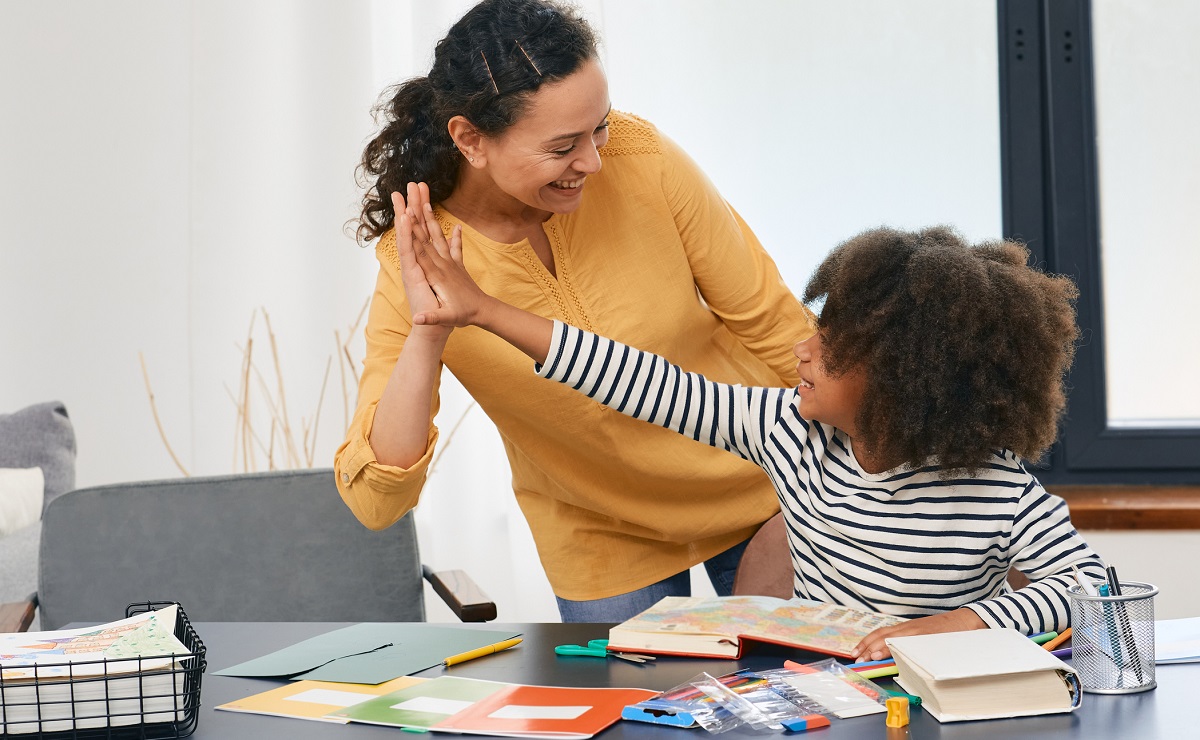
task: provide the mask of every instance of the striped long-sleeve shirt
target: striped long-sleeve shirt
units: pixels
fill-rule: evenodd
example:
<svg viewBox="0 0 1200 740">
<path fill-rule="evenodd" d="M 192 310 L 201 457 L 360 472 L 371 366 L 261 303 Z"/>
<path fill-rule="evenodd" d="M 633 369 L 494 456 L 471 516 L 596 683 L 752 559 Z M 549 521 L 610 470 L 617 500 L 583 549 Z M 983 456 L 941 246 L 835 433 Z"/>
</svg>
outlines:
<svg viewBox="0 0 1200 740">
<path fill-rule="evenodd" d="M 991 627 L 1012 627 L 1025 633 L 1065 629 L 1070 618 L 1066 586 L 1072 582 L 1072 564 L 1094 578 L 1103 578 L 1102 563 L 1071 524 L 1064 500 L 1046 492 L 1012 452 L 1000 450 L 976 477 L 944 480 L 936 467 L 902 468 L 878 474 L 866 473 L 853 456 L 851 439 L 839 429 L 803 418 L 795 388 L 759 388 L 710 382 L 700 374 L 687 373 L 659 357 L 555 321 L 550 353 L 537 374 L 566 384 L 616 411 L 659 425 L 755 462 L 768 473 L 780 497 L 794 569 L 794 589 L 797 596 L 908 617 L 919 617 L 963 607 L 971 608 Z M 1027 575 L 1032 584 L 1013 592 L 1005 580 L 1011 566 Z"/>
</svg>

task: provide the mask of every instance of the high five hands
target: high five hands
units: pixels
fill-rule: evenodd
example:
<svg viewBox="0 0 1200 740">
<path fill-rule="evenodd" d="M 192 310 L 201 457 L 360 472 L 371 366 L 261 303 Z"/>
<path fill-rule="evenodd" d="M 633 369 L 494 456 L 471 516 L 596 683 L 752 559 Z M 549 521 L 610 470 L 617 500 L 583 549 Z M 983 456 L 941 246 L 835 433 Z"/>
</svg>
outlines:
<svg viewBox="0 0 1200 740">
<path fill-rule="evenodd" d="M 485 293 L 468 274 L 463 262 L 461 227 L 456 225 L 448 241 L 433 213 L 426 184 L 409 183 L 407 204 L 399 193 L 392 192 L 398 249 L 402 278 L 411 308 L 414 328 L 479 326 L 501 337 L 540 363 L 548 356 L 554 324 L 548 319 L 516 308 Z"/>
<path fill-rule="evenodd" d="M 399 192 L 390 194 L 396 216 L 395 226 L 402 279 L 409 301 L 414 325 L 466 326 L 476 322 L 482 307 L 492 299 L 480 289 L 463 266 L 461 242 L 461 226 L 456 225 L 448 241 L 434 215 L 429 199 L 429 192 L 426 183 L 409 183 L 407 204 Z"/>
</svg>

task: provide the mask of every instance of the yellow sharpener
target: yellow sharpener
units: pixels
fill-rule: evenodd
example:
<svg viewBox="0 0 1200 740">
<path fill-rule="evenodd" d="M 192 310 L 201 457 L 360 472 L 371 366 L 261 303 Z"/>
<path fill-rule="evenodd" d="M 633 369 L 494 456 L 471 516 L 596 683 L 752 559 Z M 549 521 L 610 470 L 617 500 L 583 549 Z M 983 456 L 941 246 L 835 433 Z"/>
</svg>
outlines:
<svg viewBox="0 0 1200 740">
<path fill-rule="evenodd" d="M 905 697 L 890 697 L 885 702 L 885 706 L 887 711 L 885 723 L 887 727 L 904 727 L 908 725 L 910 720 L 910 710 L 909 700 Z"/>
</svg>

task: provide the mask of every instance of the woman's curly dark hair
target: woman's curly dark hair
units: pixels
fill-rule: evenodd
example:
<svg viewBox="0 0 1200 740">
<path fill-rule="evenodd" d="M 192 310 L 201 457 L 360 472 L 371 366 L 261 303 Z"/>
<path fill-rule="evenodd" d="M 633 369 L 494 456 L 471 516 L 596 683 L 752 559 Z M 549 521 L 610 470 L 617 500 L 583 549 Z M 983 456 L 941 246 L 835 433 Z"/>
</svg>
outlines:
<svg viewBox="0 0 1200 740">
<path fill-rule="evenodd" d="M 373 112 L 382 126 L 380 133 L 367 144 L 357 174 L 360 185 L 366 189 L 355 235 L 362 244 L 390 230 L 394 216 L 389 194 L 394 191 L 405 193 L 409 182 L 428 182 L 432 203 L 443 201 L 452 191 L 462 158 L 447 130 L 448 120 L 460 114 L 485 135 L 497 135 L 516 122 L 523 112 L 529 96 L 543 84 L 564 79 L 597 55 L 597 37 L 586 21 L 572 9 L 549 0 L 484 0 L 467 12 L 436 45 L 432 68 L 426 77 L 415 78 L 385 90 Z"/>
<path fill-rule="evenodd" d="M 884 228 L 867 231 L 837 246 L 814 272 L 803 294 L 806 304 L 825 298 L 817 323 L 822 338 L 824 371 L 836 376 L 858 368 L 866 372 L 866 385 L 854 440 L 883 462 L 918 466 L 934 461 L 946 471 L 978 471 L 1002 447 L 1034 461 L 1053 443 L 1065 404 L 1065 375 L 1071 364 L 1078 332 L 1073 304 L 1079 293 L 1069 277 L 1047 274 L 1027 266 L 1028 250 L 1018 243 L 997 241 L 971 246 L 949 227 L 934 227 L 913 233 Z"/>
</svg>

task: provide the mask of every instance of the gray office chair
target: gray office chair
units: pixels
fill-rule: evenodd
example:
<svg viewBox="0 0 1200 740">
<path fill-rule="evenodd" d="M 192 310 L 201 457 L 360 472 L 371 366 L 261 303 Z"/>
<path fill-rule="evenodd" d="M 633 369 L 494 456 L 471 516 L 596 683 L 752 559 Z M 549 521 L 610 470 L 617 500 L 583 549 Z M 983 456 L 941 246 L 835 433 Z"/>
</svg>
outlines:
<svg viewBox="0 0 1200 740">
<path fill-rule="evenodd" d="M 411 513 L 386 531 L 371 531 L 358 522 L 339 498 L 330 468 L 167 480 L 76 489 L 57 498 L 44 512 L 37 592 L 25 606 L 24 617 L 40 608 L 41 629 L 55 629 L 76 621 L 109 621 L 122 617 L 129 603 L 167 600 L 180 602 L 192 621 L 424 621 L 423 577 L 463 621 L 495 620 L 496 608 L 462 571 L 433 572 L 421 565 Z"/>
</svg>

